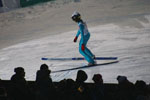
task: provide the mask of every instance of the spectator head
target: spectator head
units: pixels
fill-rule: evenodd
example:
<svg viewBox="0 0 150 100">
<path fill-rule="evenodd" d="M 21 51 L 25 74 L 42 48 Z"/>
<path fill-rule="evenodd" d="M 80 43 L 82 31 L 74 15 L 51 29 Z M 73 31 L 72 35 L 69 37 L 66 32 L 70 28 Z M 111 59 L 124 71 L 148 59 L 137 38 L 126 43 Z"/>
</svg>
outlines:
<svg viewBox="0 0 150 100">
<path fill-rule="evenodd" d="M 145 89 L 147 87 L 146 82 L 145 82 L 142 80 L 137 80 L 135 84 L 136 88 L 141 89 Z"/>
<path fill-rule="evenodd" d="M 51 73 L 51 69 L 50 71 L 47 64 L 43 64 L 40 66 L 40 70 L 44 73 L 46 74 L 44 75 L 49 75 Z"/>
<path fill-rule="evenodd" d="M 94 74 L 93 78 L 91 79 L 95 82 L 93 83 L 103 83 L 102 75 L 100 74 Z"/>
<path fill-rule="evenodd" d="M 85 71 L 81 70 L 80 69 L 77 73 L 76 81 L 78 82 L 82 82 L 86 81 L 88 77 Z"/>
<path fill-rule="evenodd" d="M 18 67 L 14 69 L 14 72 L 18 75 L 20 75 L 24 77 L 25 75 L 24 68 L 22 67 Z"/>
<path fill-rule="evenodd" d="M 126 76 L 119 76 L 121 75 L 117 76 L 118 83 L 123 83 L 127 81 L 128 81 Z"/>
<path fill-rule="evenodd" d="M 73 79 L 67 79 L 66 82 L 66 88 L 69 89 L 74 89 L 75 85 L 75 83 Z"/>
<path fill-rule="evenodd" d="M 40 68 L 40 70 L 48 70 L 48 65 L 46 64 L 42 64 Z"/>
</svg>

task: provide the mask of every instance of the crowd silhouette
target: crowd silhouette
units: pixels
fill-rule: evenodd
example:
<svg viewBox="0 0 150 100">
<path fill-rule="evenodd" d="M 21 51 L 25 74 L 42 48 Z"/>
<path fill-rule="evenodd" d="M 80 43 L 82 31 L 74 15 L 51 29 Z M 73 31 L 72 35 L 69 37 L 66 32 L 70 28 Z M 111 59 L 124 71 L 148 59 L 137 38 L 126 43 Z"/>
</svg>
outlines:
<svg viewBox="0 0 150 100">
<path fill-rule="evenodd" d="M 51 74 L 51 70 L 49 69 L 48 65 L 44 64 L 42 64 L 36 74 L 36 80 L 34 81 L 27 81 L 25 78 L 25 71 L 23 67 L 18 67 L 14 69 L 15 74 L 9 79 L 11 80 L 0 80 L 0 100 L 53 100 L 51 99 L 58 100 L 150 100 L 150 84 L 145 84 L 147 83 L 142 80 L 138 80 L 134 83 L 130 82 L 127 78 L 128 77 L 124 76 L 118 75 L 116 79 L 119 82 L 116 84 L 109 84 L 104 83 L 102 75 L 100 73 L 96 74 L 94 74 L 92 78 L 93 82 L 94 83 L 88 83 L 84 82 L 88 79 L 88 77 L 87 73 L 83 70 L 78 70 L 77 72 L 76 79 L 74 80 L 70 78 L 61 80 L 62 81 L 57 82 L 53 82 L 53 81 L 50 75 Z"/>
</svg>

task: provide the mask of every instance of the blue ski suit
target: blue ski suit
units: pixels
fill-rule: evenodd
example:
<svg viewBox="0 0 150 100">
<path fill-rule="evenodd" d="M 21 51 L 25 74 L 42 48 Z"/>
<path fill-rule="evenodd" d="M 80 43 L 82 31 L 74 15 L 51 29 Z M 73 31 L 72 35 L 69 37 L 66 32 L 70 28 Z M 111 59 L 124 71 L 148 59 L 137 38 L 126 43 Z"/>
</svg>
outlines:
<svg viewBox="0 0 150 100">
<path fill-rule="evenodd" d="M 86 23 L 81 21 L 82 22 L 78 22 L 79 29 L 76 35 L 77 38 L 81 33 L 81 38 L 79 44 L 79 50 L 80 54 L 84 56 L 85 60 L 86 60 L 90 63 L 94 63 L 94 61 L 92 57 L 94 56 L 90 50 L 86 47 L 86 45 L 90 37 L 90 34 L 87 28 L 87 27 Z M 82 49 L 82 44 L 84 44 L 85 48 L 84 52 Z"/>
</svg>

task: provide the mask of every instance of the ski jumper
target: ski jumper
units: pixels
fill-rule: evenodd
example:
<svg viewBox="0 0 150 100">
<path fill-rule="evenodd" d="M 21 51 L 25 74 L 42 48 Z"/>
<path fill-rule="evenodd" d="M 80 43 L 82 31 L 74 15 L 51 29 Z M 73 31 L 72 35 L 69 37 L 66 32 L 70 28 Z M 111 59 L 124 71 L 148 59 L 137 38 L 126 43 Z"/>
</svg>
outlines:
<svg viewBox="0 0 150 100">
<path fill-rule="evenodd" d="M 87 28 L 87 27 L 86 23 L 81 21 L 82 22 L 78 22 L 79 29 L 76 35 L 77 38 L 81 33 L 81 38 L 79 44 L 79 50 L 80 54 L 84 56 L 85 60 L 86 60 L 90 63 L 94 63 L 94 61 L 92 57 L 94 57 L 94 56 L 90 50 L 86 47 L 86 45 L 90 37 L 90 34 Z M 86 49 L 82 50 L 82 44 L 84 44 L 84 48 Z"/>
</svg>

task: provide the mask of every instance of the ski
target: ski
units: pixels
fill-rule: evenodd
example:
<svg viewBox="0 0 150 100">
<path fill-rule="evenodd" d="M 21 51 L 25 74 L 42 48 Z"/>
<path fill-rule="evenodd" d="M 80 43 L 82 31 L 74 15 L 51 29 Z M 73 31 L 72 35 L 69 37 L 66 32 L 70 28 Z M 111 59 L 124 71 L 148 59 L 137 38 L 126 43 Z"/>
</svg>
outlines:
<svg viewBox="0 0 150 100">
<path fill-rule="evenodd" d="M 86 60 L 82 57 L 78 57 L 70 58 L 48 58 L 44 57 L 40 59 L 43 60 L 53 60 L 53 61 L 57 60 L 61 61 L 70 60 L 76 60 L 74 61 L 79 60 Z M 117 57 L 96 57 L 95 60 L 117 60 Z"/>
<path fill-rule="evenodd" d="M 118 60 L 114 60 L 112 61 L 111 61 L 99 63 L 95 65 L 90 65 L 92 66 L 85 65 L 78 67 L 71 68 L 65 69 L 60 70 L 52 71 L 52 73 L 62 72 L 69 71 L 82 69 L 87 68 L 92 68 L 93 67 L 107 65 L 116 63 L 120 62 Z"/>
</svg>

